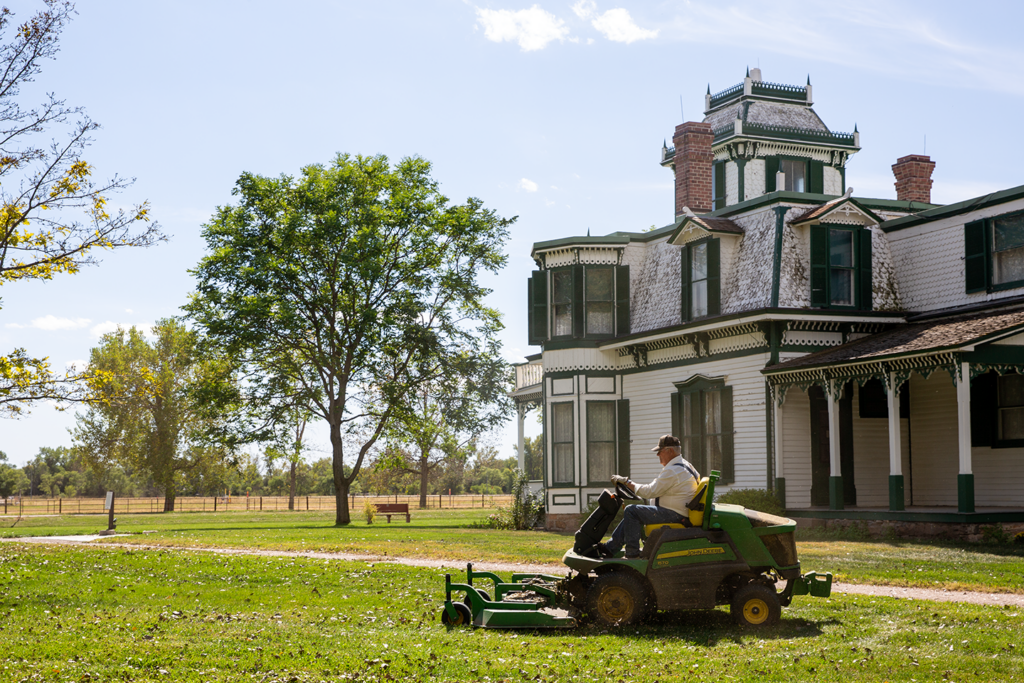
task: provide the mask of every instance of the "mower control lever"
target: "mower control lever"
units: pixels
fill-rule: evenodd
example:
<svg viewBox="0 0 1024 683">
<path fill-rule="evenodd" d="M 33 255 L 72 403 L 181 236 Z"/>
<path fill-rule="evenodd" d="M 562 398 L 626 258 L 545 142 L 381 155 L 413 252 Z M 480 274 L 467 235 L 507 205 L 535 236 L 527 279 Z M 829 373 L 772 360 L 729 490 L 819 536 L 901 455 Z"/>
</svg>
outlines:
<svg viewBox="0 0 1024 683">
<path fill-rule="evenodd" d="M 624 484 L 620 482 L 616 482 L 615 488 L 616 490 L 616 494 L 625 499 L 634 500 L 643 500 L 638 496 Z"/>
</svg>

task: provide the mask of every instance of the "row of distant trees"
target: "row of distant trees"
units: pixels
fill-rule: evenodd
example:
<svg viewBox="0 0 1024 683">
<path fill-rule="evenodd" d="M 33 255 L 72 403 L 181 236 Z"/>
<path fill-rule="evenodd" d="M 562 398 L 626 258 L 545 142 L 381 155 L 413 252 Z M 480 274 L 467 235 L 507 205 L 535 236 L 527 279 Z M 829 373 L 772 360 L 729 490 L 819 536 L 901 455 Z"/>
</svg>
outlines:
<svg viewBox="0 0 1024 683">
<path fill-rule="evenodd" d="M 34 458 L 20 468 L 9 463 L 6 454 L 0 451 L 0 498 L 19 496 L 36 496 L 48 498 L 99 497 L 112 490 L 119 496 L 144 497 L 163 495 L 162 487 L 147 470 L 115 465 L 105 468 L 95 466 L 76 449 L 65 447 L 42 447 Z M 210 496 L 228 494 L 233 496 L 256 495 L 280 496 L 335 495 L 331 458 L 299 459 L 295 466 L 267 451 L 262 457 L 246 455 L 233 463 L 222 462 L 213 467 L 181 473 L 177 488 L 183 495 Z M 517 457 L 501 458 L 494 448 L 484 448 L 470 458 L 452 458 L 437 464 L 428 482 L 428 495 L 449 494 L 509 494 L 519 462 Z M 421 483 L 419 475 L 378 460 L 364 470 L 351 487 L 351 493 L 418 495 Z M 527 467 L 539 468 L 540 437 L 526 440 Z"/>
<path fill-rule="evenodd" d="M 330 163 L 305 166 L 297 176 L 241 173 L 232 192 L 234 203 L 220 206 L 202 229 L 208 252 L 191 271 L 197 284 L 180 316 L 159 321 L 151 330 L 119 329 L 103 337 L 84 368 L 55 371 L 47 360 L 18 347 L 0 357 L 0 417 L 17 417 L 41 402 L 82 406 L 74 433 L 74 452 L 86 470 L 123 475 L 162 492 L 166 512 L 174 509 L 176 496 L 238 467 L 247 451 L 269 452 L 287 468 L 290 494 L 297 495 L 307 428 L 315 426 L 329 434 L 332 490 L 337 498 L 337 525 L 350 522 L 347 498 L 368 463 L 417 479 L 421 503 L 452 465 L 469 457 L 482 436 L 511 416 L 511 369 L 500 353 L 501 314 L 488 306 L 480 275 L 497 274 L 506 263 L 503 247 L 515 218 L 502 218 L 473 197 L 458 205 L 443 195 L 427 161 L 411 156 L 392 165 L 386 157 L 337 155 Z M 22 87 L 38 79 L 44 64 L 58 56 L 60 35 L 76 12 L 72 0 L 41 0 L 42 8 L 18 26 L 8 10 L 0 14 L 0 284 L 22 280 L 30 284 L 78 272 L 104 251 L 157 245 L 167 239 L 144 204 L 115 212 L 110 197 L 131 184 L 122 179 L 96 180 L 84 155 L 98 126 L 82 111 L 49 94 L 36 104 L 22 103 Z M 35 84 L 25 92 L 47 92 Z"/>
</svg>

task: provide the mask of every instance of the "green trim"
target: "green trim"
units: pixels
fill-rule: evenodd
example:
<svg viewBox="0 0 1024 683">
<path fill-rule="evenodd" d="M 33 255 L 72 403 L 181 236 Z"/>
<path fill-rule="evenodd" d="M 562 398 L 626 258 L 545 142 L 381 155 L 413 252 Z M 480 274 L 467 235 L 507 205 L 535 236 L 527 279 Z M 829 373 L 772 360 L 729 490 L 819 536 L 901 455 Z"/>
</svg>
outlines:
<svg viewBox="0 0 1024 683">
<path fill-rule="evenodd" d="M 951 217 L 1024 198 L 1024 185 L 1022 185 L 944 206 L 936 206 L 920 211 L 912 216 L 907 216 L 887 221 L 880 226 L 885 233 L 900 230 L 943 218 Z M 915 206 L 928 206 L 914 201 Z"/>
<path fill-rule="evenodd" d="M 958 512 L 963 513 L 971 513 L 975 512 L 975 500 L 974 495 L 975 491 L 973 474 L 958 474 L 957 480 L 958 498 Z"/>
<path fill-rule="evenodd" d="M 1024 346 L 999 345 L 989 344 L 963 355 L 963 362 L 985 364 L 1024 364 Z"/>
<path fill-rule="evenodd" d="M 783 477 L 775 477 L 775 495 L 784 509 L 786 506 L 786 479 Z"/>
<path fill-rule="evenodd" d="M 706 325 L 710 323 L 724 323 L 737 319 L 750 318 L 760 315 L 792 315 L 839 318 L 851 317 L 874 318 L 899 318 L 897 322 L 901 324 L 905 322 L 905 314 L 900 312 L 882 311 L 859 311 L 851 309 L 816 309 L 794 308 L 763 308 L 716 316 L 711 316 L 682 324 L 640 332 L 610 340 L 602 340 L 595 345 L 599 348 L 615 343 L 614 344 L 660 335 L 675 333 L 685 334 L 693 328 Z M 545 350 L 555 348 L 546 343 Z M 581 341 L 577 346 L 585 346 Z"/>
<path fill-rule="evenodd" d="M 904 498 L 904 479 L 903 475 L 889 475 L 889 509 L 892 511 L 902 511 L 905 509 Z"/>
<path fill-rule="evenodd" d="M 777 308 L 779 304 L 780 290 L 780 278 L 784 227 L 785 223 L 785 216 L 788 211 L 789 207 L 782 206 L 778 206 L 773 209 L 776 215 L 775 235 L 773 261 L 772 285 L 771 296 L 771 308 Z"/>
<path fill-rule="evenodd" d="M 844 492 L 842 476 L 829 476 L 829 506 L 831 510 L 844 510 L 843 490 Z"/>
<path fill-rule="evenodd" d="M 542 346 L 545 351 L 575 348 L 596 348 L 602 343 L 607 343 L 616 339 L 604 337 L 600 339 L 593 339 L 589 340 L 581 339 L 569 339 L 561 337 L 556 340 L 545 342 Z"/>
<path fill-rule="evenodd" d="M 622 372 L 618 370 L 584 370 L 579 370 L 553 371 L 543 373 L 545 378 L 558 379 L 564 379 L 573 378 L 579 375 L 584 375 L 587 377 L 615 377 Z M 569 395 L 567 394 L 559 394 L 562 395 Z"/>
<path fill-rule="evenodd" d="M 1024 509 L 1018 511 L 973 513 L 896 511 L 864 510 L 817 510 L 805 509 L 799 510 L 787 509 L 786 516 L 793 519 L 845 519 L 849 520 L 923 522 L 972 524 L 986 524 L 1024 522 Z"/>
<path fill-rule="evenodd" d="M 745 200 L 745 166 L 748 159 L 740 158 L 735 160 L 737 168 L 737 203 L 741 202 Z"/>
<path fill-rule="evenodd" d="M 764 391 L 766 411 L 765 412 L 766 451 L 766 480 L 767 484 L 766 488 L 770 491 L 774 490 L 774 483 L 773 476 L 775 468 L 774 463 L 776 455 L 774 451 L 774 428 L 775 424 L 774 413 L 777 407 L 772 399 L 772 387 L 765 381 Z"/>
<path fill-rule="evenodd" d="M 850 198 L 845 200 L 838 202 L 823 213 L 813 218 L 790 222 L 794 226 L 799 226 L 818 221 L 847 204 L 852 204 L 858 209 L 868 216 L 872 220 L 879 224 L 884 222 L 875 212 L 863 205 L 861 200 Z"/>
</svg>

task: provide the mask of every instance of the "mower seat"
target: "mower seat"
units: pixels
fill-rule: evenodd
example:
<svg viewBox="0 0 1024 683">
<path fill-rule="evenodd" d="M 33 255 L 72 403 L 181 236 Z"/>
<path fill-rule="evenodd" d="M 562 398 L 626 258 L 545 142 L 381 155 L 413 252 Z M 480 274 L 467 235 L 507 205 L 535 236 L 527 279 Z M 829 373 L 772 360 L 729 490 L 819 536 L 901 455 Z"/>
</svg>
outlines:
<svg viewBox="0 0 1024 683">
<path fill-rule="evenodd" d="M 673 528 L 702 527 L 703 523 L 706 506 L 707 495 L 709 490 L 709 477 L 704 477 L 699 482 L 696 496 L 687 504 L 689 524 L 677 523 L 658 523 L 646 525 L 643 530 L 643 534 L 645 538 L 649 537 L 656 529 L 664 527 Z"/>
</svg>

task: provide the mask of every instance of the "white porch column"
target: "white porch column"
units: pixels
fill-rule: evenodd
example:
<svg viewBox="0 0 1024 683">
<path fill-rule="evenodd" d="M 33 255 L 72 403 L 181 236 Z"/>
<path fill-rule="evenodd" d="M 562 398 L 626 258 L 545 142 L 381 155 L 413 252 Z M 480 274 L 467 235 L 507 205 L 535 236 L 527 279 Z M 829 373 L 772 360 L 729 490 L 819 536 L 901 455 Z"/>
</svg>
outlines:
<svg viewBox="0 0 1024 683">
<path fill-rule="evenodd" d="M 840 420 L 839 398 L 842 392 L 842 385 L 837 386 L 837 380 L 829 380 L 827 395 L 829 434 L 830 468 L 829 489 L 830 509 L 844 510 L 842 473 L 841 469 Z"/>
<path fill-rule="evenodd" d="M 970 405 L 970 371 L 968 363 L 960 363 L 960 378 L 957 383 L 958 432 L 959 454 L 959 475 L 972 474 L 971 442 Z"/>
<path fill-rule="evenodd" d="M 887 388 L 889 443 L 890 466 L 889 487 L 889 509 L 895 511 L 901 511 L 905 509 L 904 498 L 904 479 L 902 473 L 900 409 L 900 397 L 895 373 L 889 372 L 888 377 Z"/>
<path fill-rule="evenodd" d="M 887 390 L 888 408 L 890 476 L 902 476 L 901 448 L 901 430 L 899 410 L 899 392 L 896 386 L 896 380 L 895 373 L 889 373 L 889 380 Z"/>
<path fill-rule="evenodd" d="M 958 417 L 959 471 L 957 480 L 958 500 L 958 511 L 962 513 L 970 513 L 975 511 L 974 500 L 974 483 L 972 467 L 971 439 L 970 400 L 970 363 L 958 363 L 958 378 L 956 382 Z"/>
<path fill-rule="evenodd" d="M 526 411 L 523 404 L 517 404 L 518 439 L 517 443 L 518 463 L 520 471 L 525 471 L 524 434 L 524 424 Z"/>
<path fill-rule="evenodd" d="M 775 459 L 775 477 L 778 479 L 784 477 L 784 468 L 783 463 L 784 459 L 783 432 L 783 407 L 776 399 L 776 404 L 774 410 L 774 422 L 773 426 Z"/>
</svg>

